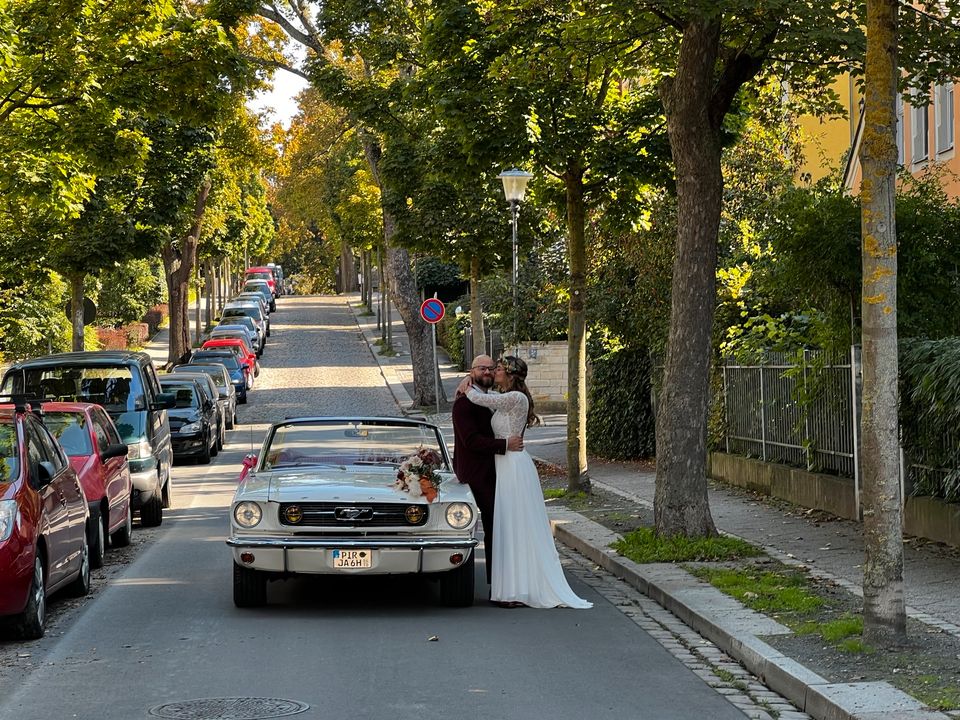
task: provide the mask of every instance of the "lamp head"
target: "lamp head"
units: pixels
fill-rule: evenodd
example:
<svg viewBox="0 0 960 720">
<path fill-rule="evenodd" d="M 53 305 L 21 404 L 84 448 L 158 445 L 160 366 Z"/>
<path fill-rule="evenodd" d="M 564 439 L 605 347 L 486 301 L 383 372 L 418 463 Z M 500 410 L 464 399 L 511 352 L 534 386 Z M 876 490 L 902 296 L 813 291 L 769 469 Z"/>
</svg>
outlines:
<svg viewBox="0 0 960 720">
<path fill-rule="evenodd" d="M 524 171 L 515 168 L 501 173 L 498 177 L 502 181 L 506 198 L 508 202 L 513 203 L 524 201 L 526 185 L 533 175 Z"/>
</svg>

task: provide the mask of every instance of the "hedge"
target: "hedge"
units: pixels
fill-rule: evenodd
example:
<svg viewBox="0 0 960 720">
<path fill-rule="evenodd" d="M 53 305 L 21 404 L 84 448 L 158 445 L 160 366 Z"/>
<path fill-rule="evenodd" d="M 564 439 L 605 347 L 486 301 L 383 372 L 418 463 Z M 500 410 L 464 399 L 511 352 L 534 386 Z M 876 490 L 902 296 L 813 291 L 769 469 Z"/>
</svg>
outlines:
<svg viewBox="0 0 960 720">
<path fill-rule="evenodd" d="M 649 351 L 645 348 L 624 348 L 592 360 L 593 371 L 587 417 L 587 447 L 590 454 L 613 460 L 627 460 L 653 457 L 655 450 L 655 429 L 651 395 Z"/>
</svg>

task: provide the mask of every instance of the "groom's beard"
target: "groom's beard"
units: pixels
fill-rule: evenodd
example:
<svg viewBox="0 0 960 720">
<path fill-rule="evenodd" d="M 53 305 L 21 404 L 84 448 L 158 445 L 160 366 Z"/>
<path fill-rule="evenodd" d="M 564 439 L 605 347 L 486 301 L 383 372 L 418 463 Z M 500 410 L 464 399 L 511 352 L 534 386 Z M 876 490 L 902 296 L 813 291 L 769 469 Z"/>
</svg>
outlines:
<svg viewBox="0 0 960 720">
<path fill-rule="evenodd" d="M 493 387 L 494 381 L 490 375 L 484 374 L 473 383 L 484 390 L 488 390 Z"/>
</svg>

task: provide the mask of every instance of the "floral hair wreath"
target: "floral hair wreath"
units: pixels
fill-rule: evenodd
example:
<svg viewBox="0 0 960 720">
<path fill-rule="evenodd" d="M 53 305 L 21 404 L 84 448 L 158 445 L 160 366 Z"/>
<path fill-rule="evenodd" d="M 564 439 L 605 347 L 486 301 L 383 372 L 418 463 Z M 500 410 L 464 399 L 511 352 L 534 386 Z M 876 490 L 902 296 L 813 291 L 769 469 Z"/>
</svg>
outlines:
<svg viewBox="0 0 960 720">
<path fill-rule="evenodd" d="M 519 363 L 519 359 L 513 356 L 504 356 L 500 358 L 499 362 L 505 371 L 512 375 L 518 375 L 522 380 L 526 375 L 526 369 L 521 367 Z"/>
</svg>

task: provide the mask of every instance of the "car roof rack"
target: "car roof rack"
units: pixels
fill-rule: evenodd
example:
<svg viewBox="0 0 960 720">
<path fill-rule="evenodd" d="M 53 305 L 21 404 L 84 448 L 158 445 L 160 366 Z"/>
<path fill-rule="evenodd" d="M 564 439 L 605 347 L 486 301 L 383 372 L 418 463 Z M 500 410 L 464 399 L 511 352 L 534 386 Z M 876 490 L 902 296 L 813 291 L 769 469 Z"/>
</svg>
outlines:
<svg viewBox="0 0 960 720">
<path fill-rule="evenodd" d="M 9 403 L 13 404 L 16 412 L 20 413 L 24 413 L 29 411 L 42 418 L 42 404 L 46 401 L 42 398 L 34 395 L 30 395 L 22 393 L 16 393 L 14 394 L 0 394 L 0 403 L 4 404 Z"/>
</svg>

